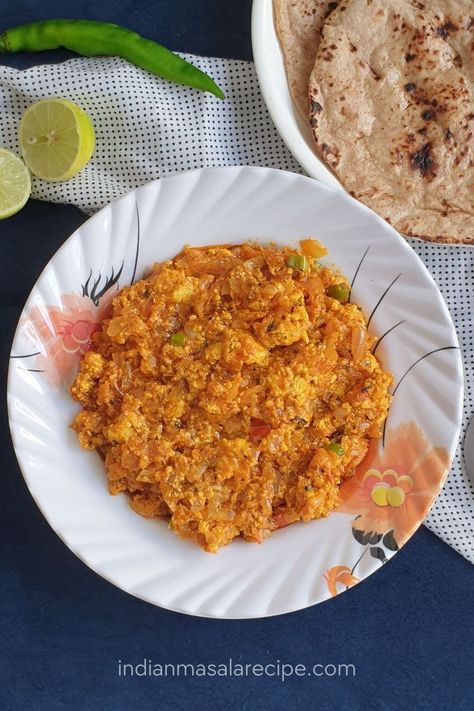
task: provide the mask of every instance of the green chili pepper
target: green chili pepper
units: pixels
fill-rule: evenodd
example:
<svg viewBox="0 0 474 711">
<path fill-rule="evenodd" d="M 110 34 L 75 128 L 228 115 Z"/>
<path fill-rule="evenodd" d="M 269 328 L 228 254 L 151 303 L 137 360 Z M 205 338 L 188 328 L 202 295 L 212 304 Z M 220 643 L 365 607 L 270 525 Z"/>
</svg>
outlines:
<svg viewBox="0 0 474 711">
<path fill-rule="evenodd" d="M 332 442 L 328 445 L 327 446 L 327 450 L 333 452 L 339 456 L 343 456 L 344 454 L 344 450 L 342 446 L 336 442 Z"/>
<path fill-rule="evenodd" d="M 287 266 L 298 269 L 304 272 L 307 268 L 308 263 L 306 255 L 296 254 L 289 254 L 286 261 Z"/>
<path fill-rule="evenodd" d="M 170 340 L 172 345 L 181 347 L 184 346 L 185 340 L 185 334 L 182 332 L 178 332 L 171 335 L 171 339 Z"/>
<path fill-rule="evenodd" d="M 169 80 L 209 92 L 220 98 L 224 99 L 224 94 L 211 77 L 161 45 L 143 37 L 136 33 L 120 26 L 111 23 L 82 20 L 57 19 L 33 22 L 8 29 L 0 33 L 0 52 L 38 51 L 55 49 L 63 47 L 85 56 L 105 55 L 110 56 L 118 56 L 145 70 Z"/>
<path fill-rule="evenodd" d="M 348 301 L 350 293 L 350 287 L 344 283 L 339 284 L 331 285 L 326 290 L 327 295 L 333 298 L 342 303 L 346 303 Z"/>
</svg>

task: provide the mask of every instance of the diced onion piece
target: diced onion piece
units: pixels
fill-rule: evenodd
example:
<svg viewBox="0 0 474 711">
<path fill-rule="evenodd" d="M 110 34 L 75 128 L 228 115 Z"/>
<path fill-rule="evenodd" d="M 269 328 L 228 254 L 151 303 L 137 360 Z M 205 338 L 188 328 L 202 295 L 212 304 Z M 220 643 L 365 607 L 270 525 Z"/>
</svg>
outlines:
<svg viewBox="0 0 474 711">
<path fill-rule="evenodd" d="M 262 290 L 262 296 L 267 299 L 271 299 L 274 296 L 279 292 L 279 289 L 273 284 L 267 284 Z"/>
<path fill-rule="evenodd" d="M 185 326 L 183 330 L 186 337 L 191 338 L 197 337 L 199 335 L 198 331 L 196 331 L 190 327 L 189 326 Z"/>
<path fill-rule="evenodd" d="M 265 262 L 262 256 L 257 256 L 245 261 L 244 265 L 248 268 L 253 269 L 260 269 L 264 266 Z"/>
<path fill-rule="evenodd" d="M 121 384 L 122 388 L 127 388 L 130 384 L 132 380 L 132 367 L 130 361 L 125 361 L 122 365 L 122 375 Z"/>
<path fill-rule="evenodd" d="M 351 349 L 352 354 L 354 361 L 358 362 L 361 358 L 365 352 L 366 348 L 367 340 L 367 332 L 365 328 L 361 325 L 352 328 Z"/>
<path fill-rule="evenodd" d="M 207 469 L 209 465 L 207 461 L 203 461 L 196 467 L 196 471 L 195 472 L 197 477 L 200 478 L 203 476 Z"/>
</svg>

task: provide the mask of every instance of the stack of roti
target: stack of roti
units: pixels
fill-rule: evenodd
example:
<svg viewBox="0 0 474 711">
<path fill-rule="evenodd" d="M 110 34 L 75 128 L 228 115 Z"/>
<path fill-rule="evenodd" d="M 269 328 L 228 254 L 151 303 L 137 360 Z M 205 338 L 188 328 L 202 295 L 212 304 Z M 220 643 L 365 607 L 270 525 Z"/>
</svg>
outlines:
<svg viewBox="0 0 474 711">
<path fill-rule="evenodd" d="M 403 234 L 437 242 L 474 244 L 474 0 L 341 0 L 334 2 L 315 0 L 274 0 L 276 26 L 284 54 L 290 90 L 297 110 L 311 125 L 316 153 L 330 166 L 349 193 L 375 210 Z"/>
</svg>

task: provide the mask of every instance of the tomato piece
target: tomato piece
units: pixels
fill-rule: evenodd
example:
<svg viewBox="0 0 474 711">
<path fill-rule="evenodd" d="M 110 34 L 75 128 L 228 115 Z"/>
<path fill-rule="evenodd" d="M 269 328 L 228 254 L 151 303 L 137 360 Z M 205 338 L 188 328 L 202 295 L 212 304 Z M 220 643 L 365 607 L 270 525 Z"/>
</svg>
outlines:
<svg viewBox="0 0 474 711">
<path fill-rule="evenodd" d="M 295 516 L 289 512 L 285 509 L 279 509 L 274 511 L 273 515 L 273 519 L 276 525 L 277 529 L 285 527 L 295 522 Z"/>
<path fill-rule="evenodd" d="M 249 436 L 250 440 L 254 442 L 258 441 L 269 434 L 272 428 L 263 420 L 258 418 L 252 418 L 250 423 Z"/>
<path fill-rule="evenodd" d="M 300 245 L 302 250 L 305 255 L 316 258 L 319 258 L 327 254 L 327 250 L 318 240 L 312 239 L 305 239 L 300 241 Z"/>
</svg>

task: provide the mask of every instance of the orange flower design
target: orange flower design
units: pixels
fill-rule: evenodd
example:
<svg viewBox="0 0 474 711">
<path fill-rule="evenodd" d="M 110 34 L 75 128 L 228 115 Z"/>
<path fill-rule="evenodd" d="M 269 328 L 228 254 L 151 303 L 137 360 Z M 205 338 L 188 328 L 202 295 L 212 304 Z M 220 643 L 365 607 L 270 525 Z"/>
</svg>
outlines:
<svg viewBox="0 0 474 711">
<path fill-rule="evenodd" d="M 335 566 L 329 569 L 324 576 L 326 580 L 328 589 L 330 593 L 334 598 L 338 593 L 337 585 L 341 585 L 347 587 L 351 587 L 359 582 L 359 579 L 354 576 L 351 570 L 348 566 L 341 565 L 339 566 Z"/>
<path fill-rule="evenodd" d="M 36 364 L 38 368 L 44 370 L 48 380 L 52 385 L 59 386 L 66 384 L 77 365 L 82 354 L 89 349 L 92 335 L 100 329 L 100 322 L 104 315 L 105 304 L 101 303 L 100 307 L 96 307 L 90 298 L 73 294 L 61 295 L 61 305 L 56 307 L 42 306 L 33 308 L 23 321 L 27 336 L 34 346 L 40 353 L 36 358 Z"/>
<path fill-rule="evenodd" d="M 413 423 L 406 423 L 389 432 L 384 449 L 372 446 L 367 456 L 359 466 L 354 477 L 346 481 L 340 489 L 341 504 L 337 507 L 337 512 L 358 514 L 353 523 L 353 528 L 358 531 L 382 534 L 392 530 L 396 543 L 399 547 L 405 543 L 423 520 L 436 496 L 449 467 L 449 456 L 445 449 L 431 446 L 417 425 Z"/>
</svg>

